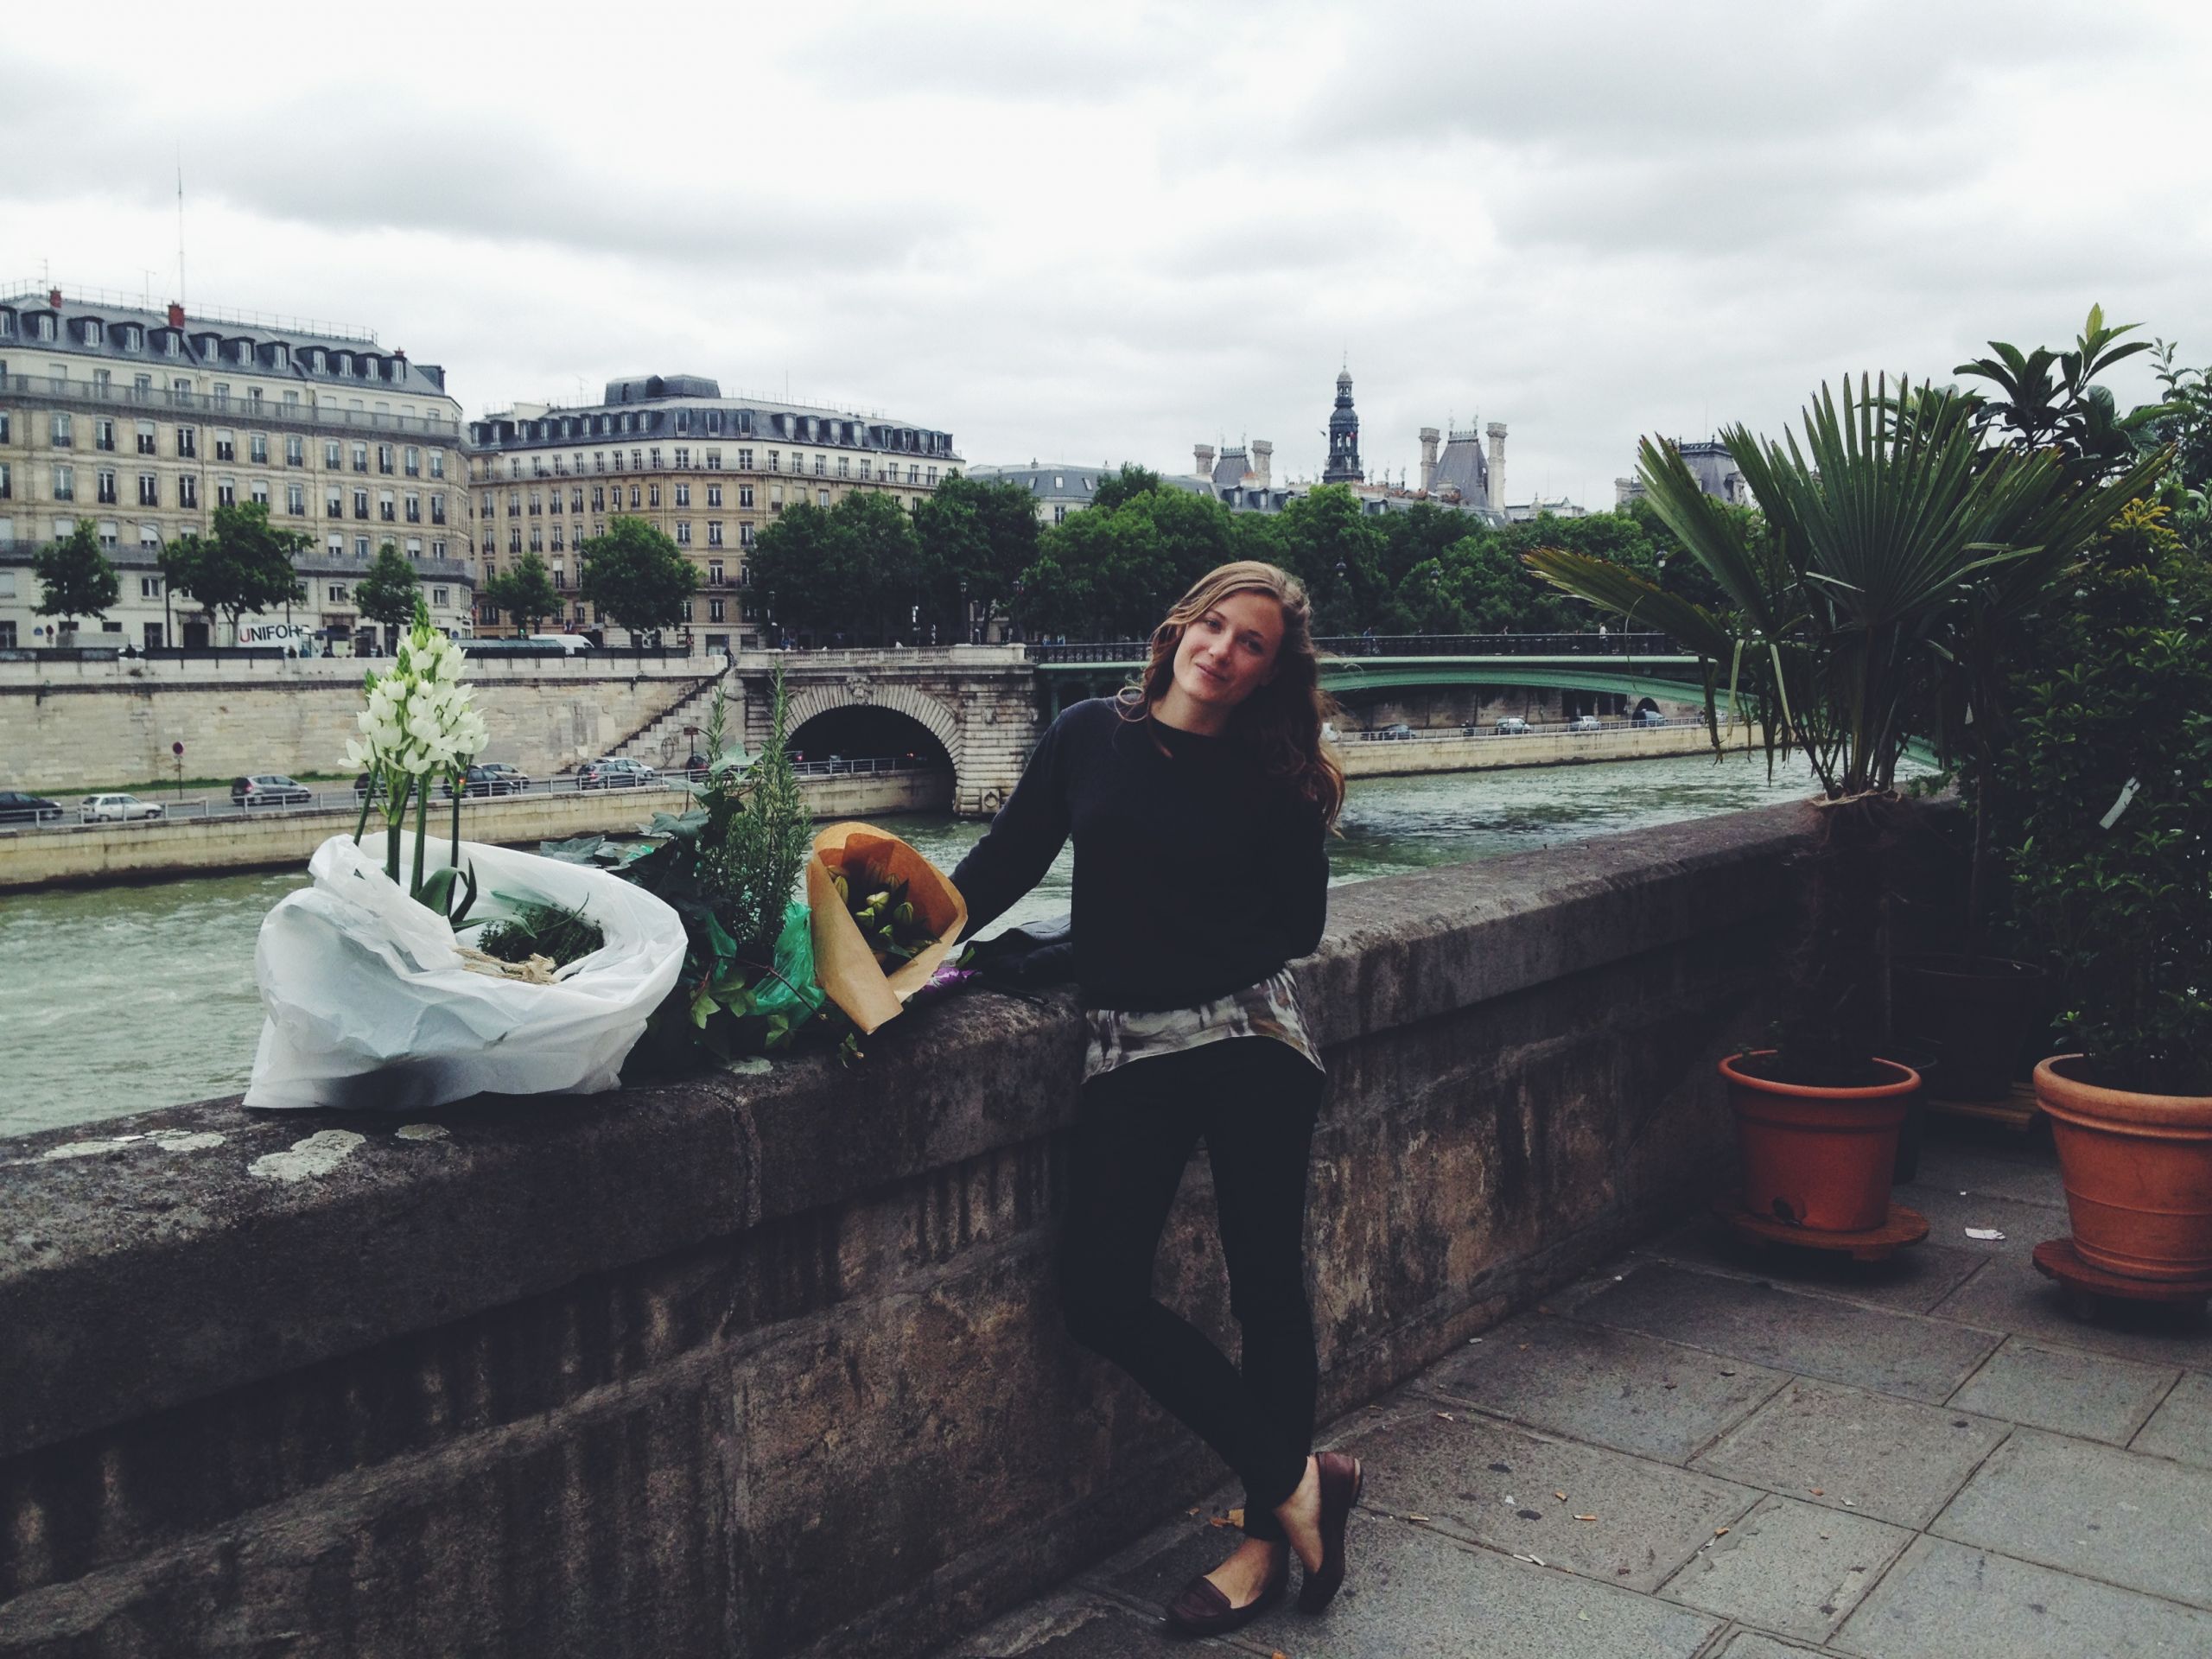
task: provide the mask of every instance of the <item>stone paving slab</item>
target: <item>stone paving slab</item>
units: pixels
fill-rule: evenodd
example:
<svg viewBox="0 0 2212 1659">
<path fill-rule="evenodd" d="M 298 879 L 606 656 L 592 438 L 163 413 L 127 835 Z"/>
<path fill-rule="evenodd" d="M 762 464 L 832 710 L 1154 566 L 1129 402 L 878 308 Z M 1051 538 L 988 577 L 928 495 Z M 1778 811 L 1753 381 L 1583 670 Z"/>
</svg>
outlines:
<svg viewBox="0 0 2212 1659">
<path fill-rule="evenodd" d="M 2179 1375 L 2177 1367 L 2152 1365 L 2011 1338 L 1951 1399 L 1950 1405 L 1958 1409 L 2066 1434 L 2126 1446 L 2166 1396 Z"/>
<path fill-rule="evenodd" d="M 1738 1277 L 1772 1281 L 1795 1289 L 1918 1313 L 1945 1299 L 1989 1260 L 1982 1251 L 1925 1244 L 1897 1253 L 1884 1263 L 1859 1263 L 1830 1253 L 1750 1244 L 1717 1218 L 1707 1215 L 1638 1247 L 1635 1255 Z"/>
<path fill-rule="evenodd" d="M 1211 1643 L 1195 1643 L 1174 1636 L 1160 1618 L 1142 1616 L 1112 1603 L 1089 1598 L 1062 1598 L 1053 1609 L 1024 1609 L 1026 1617 L 1003 1620 L 967 1639 L 954 1650 L 959 1659 L 1141 1659 L 1144 1656 L 1235 1651 Z"/>
<path fill-rule="evenodd" d="M 1756 1631 L 1741 1631 L 1731 1639 L 1715 1659 L 1817 1659 L 1815 1649 L 1785 1643 Z"/>
<path fill-rule="evenodd" d="M 2202 1371 L 2186 1371 L 2130 1446 L 2133 1451 L 2176 1459 L 2212 1470 L 2212 1376 Z"/>
<path fill-rule="evenodd" d="M 2058 1287 L 2024 1263 L 2016 1268 L 2001 1262 L 1971 1279 L 1933 1310 L 1934 1317 L 2151 1363 L 2205 1367 L 2212 1354 L 2212 1324 L 2196 1310 L 2107 1302 L 2095 1321 L 2077 1319 L 2067 1312 Z M 2068 1230 L 2062 1216 L 2048 1236 L 2065 1236 Z"/>
<path fill-rule="evenodd" d="M 1961 1128 L 1931 1136 L 1911 1188 L 1929 1187 L 2008 1198 L 2065 1214 L 2065 1199 L 2056 1174 L 2055 1152 L 2043 1137 L 2015 1139 Z"/>
<path fill-rule="evenodd" d="M 1263 1654 L 1278 1649 L 1300 1659 L 1465 1659 L 1467 1655 L 1510 1655 L 1516 1659 L 1688 1659 L 1701 1650 L 1721 1623 L 1708 1615 L 1461 1543 L 1414 1525 L 1363 1511 L 1355 1512 L 1347 1536 L 1353 1571 L 1332 1607 L 1318 1619 L 1298 1613 L 1289 1601 L 1237 1634 L 1237 1643 Z M 1163 1582 L 1170 1593 L 1222 1552 L 1197 1548 L 1192 1539 L 1122 1582 L 1141 1583 L 1147 1597 Z"/>
<path fill-rule="evenodd" d="M 1696 1468 L 1815 1504 L 1916 1528 L 1926 1526 L 2009 1432 L 2007 1427 L 1960 1412 L 1814 1381 L 1794 1382 L 1692 1465 Z"/>
<path fill-rule="evenodd" d="M 1350 1443 L 1365 1466 L 1364 1506 L 1401 1518 L 1420 1516 L 1438 1531 L 1641 1591 L 1653 1591 L 1719 1529 L 1741 1517 L 1761 1497 L 1755 1491 L 1675 1466 L 1545 1436 L 1480 1415 L 1456 1414 L 1452 1421 L 1433 1414 L 1379 1428 Z"/>
<path fill-rule="evenodd" d="M 2032 1273 L 2028 1258 L 2037 1242 L 2070 1231 L 2063 1210 L 2054 1211 L 2048 1205 L 1925 1184 L 1895 1188 L 1895 1200 L 1922 1213 L 1930 1223 L 1929 1241 L 1907 1254 L 1930 1248 L 1961 1250 L 2017 1262 L 2020 1269 Z M 2005 1236 L 2000 1240 L 1978 1240 L 1967 1237 L 1967 1228 L 2000 1231 Z"/>
<path fill-rule="evenodd" d="M 1664 1598 L 1775 1632 L 1821 1642 L 1839 1626 L 1913 1539 L 1912 1532 L 1884 1522 L 1770 1496 L 1721 1536 L 1712 1539 L 1663 1588 Z"/>
<path fill-rule="evenodd" d="M 2212 1471 L 2092 1443 L 2024 1430 L 1993 1453 L 1929 1529 L 1942 1537 L 2212 1610 Z"/>
<path fill-rule="evenodd" d="M 1837 1651 L 1872 1659 L 2186 1659 L 2212 1651 L 2212 1615 L 2158 1599 L 1936 1538 L 1923 1536 L 1885 1577 L 1831 1643 Z"/>
<path fill-rule="evenodd" d="M 1685 1461 L 1761 1402 L 1787 1379 L 1784 1373 L 1711 1355 L 1640 1334 L 1530 1314 L 1509 1321 L 1424 1375 L 1419 1385 L 1424 1391 L 1533 1426 L 1610 1447 L 1677 1463 Z"/>
<path fill-rule="evenodd" d="M 1999 1334 L 1779 1288 L 1766 1281 L 1744 1281 L 1656 1262 L 1643 1266 L 1576 1308 L 1577 1319 L 1645 1332 L 1759 1364 L 1935 1402 L 1945 1400 L 1999 1344 Z"/>
</svg>

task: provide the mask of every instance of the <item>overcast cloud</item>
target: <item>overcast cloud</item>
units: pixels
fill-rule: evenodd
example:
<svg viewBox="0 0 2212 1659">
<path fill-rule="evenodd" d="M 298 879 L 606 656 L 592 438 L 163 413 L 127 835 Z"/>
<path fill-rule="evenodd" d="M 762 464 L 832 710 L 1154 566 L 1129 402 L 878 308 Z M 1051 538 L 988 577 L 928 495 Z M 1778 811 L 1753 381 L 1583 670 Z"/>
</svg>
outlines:
<svg viewBox="0 0 2212 1659">
<path fill-rule="evenodd" d="M 372 13 L 221 5 L 101 9 L 97 48 L 62 19 L 11 27 L 0 128 L 0 276 L 173 296 L 178 286 L 175 164 L 183 160 L 188 302 L 355 321 L 447 372 L 467 410 L 595 397 L 611 376 L 679 371 L 950 428 L 970 462 L 1126 460 L 1187 469 L 1192 442 L 1272 438 L 1279 474 L 1318 472 L 1335 372 L 1354 372 L 1369 472 L 1416 472 L 1420 426 L 1509 422 L 1509 497 L 1564 493 L 1605 506 L 1642 433 L 1694 435 L 1728 420 L 1771 430 L 1822 378 L 1866 368 L 1944 378 L 1990 337 L 2063 344 L 2093 301 L 2212 363 L 2212 156 L 2202 110 L 2212 45 L 2207 7 L 2141 0 L 1620 3 L 1091 6 L 1056 18 L 1033 6 L 376 7 Z M 2152 389 L 2139 359 L 2117 384 L 2124 404 Z"/>
</svg>

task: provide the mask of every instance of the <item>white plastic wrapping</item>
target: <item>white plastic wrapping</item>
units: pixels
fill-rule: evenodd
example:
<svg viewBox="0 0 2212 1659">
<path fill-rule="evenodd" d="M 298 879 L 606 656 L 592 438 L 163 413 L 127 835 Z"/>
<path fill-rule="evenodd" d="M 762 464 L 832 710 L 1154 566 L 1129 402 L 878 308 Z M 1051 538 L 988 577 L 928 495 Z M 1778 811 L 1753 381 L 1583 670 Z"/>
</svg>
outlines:
<svg viewBox="0 0 2212 1659">
<path fill-rule="evenodd" d="M 556 984 L 536 986 L 462 968 L 451 927 L 384 875 L 380 835 L 360 846 L 343 834 L 324 842 L 308 864 L 315 885 L 284 897 L 264 919 L 256 954 L 256 978 L 267 1014 L 244 1104 L 253 1109 L 335 1107 L 418 1110 L 486 1091 L 510 1095 L 594 1093 L 615 1088 L 619 1068 L 680 973 L 687 941 L 679 915 L 661 899 L 606 871 L 501 848 L 462 842 L 461 865 L 476 872 L 481 911 L 494 891 L 525 893 L 580 910 L 603 931 L 604 948 L 563 969 Z M 448 843 L 434 842 L 427 855 L 430 870 L 444 867 Z"/>
</svg>

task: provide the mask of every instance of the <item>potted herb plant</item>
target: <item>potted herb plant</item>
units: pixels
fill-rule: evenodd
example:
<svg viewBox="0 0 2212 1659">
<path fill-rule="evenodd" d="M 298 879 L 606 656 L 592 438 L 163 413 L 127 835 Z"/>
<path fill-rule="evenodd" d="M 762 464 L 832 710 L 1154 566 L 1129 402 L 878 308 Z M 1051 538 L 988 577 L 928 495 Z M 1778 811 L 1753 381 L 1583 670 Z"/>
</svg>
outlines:
<svg viewBox="0 0 2212 1659">
<path fill-rule="evenodd" d="M 1553 548 L 1528 554 L 1529 565 L 1553 583 L 1672 637 L 1700 658 L 1716 749 L 1719 680 L 1762 733 L 1769 757 L 1804 754 L 1821 785 L 1815 841 L 1799 859 L 1802 918 L 1783 990 L 1776 1045 L 1724 1061 L 1744 1159 L 1744 1206 L 1755 1214 L 1823 1231 L 1862 1231 L 1884 1222 L 1905 1101 L 1918 1084 L 1911 1069 L 1879 1057 L 1887 1023 L 1882 972 L 1887 845 L 1904 811 L 1895 776 L 1908 747 L 1931 732 L 1943 634 L 1978 575 L 2012 563 L 2058 569 L 2134 493 L 2139 479 L 2084 492 L 2069 489 L 2058 461 L 2044 450 L 1984 454 L 1966 400 L 1947 391 L 1862 379 L 1821 391 L 1802 418 L 1803 440 L 1762 441 L 1739 425 L 1720 434 L 1763 512 L 1755 529 L 1706 494 L 1673 447 L 1645 439 L 1638 467 L 1652 506 L 1726 595 L 1717 614 L 1604 560 Z"/>
<path fill-rule="evenodd" d="M 2212 564 L 2171 528 L 2165 508 L 2141 502 L 2131 507 L 2039 638 L 2047 661 L 2022 684 L 2018 734 L 2003 759 L 2009 785 L 2024 806 L 2012 872 L 2020 911 L 2052 951 L 2063 993 L 2061 1023 L 2078 1052 L 2045 1059 L 2035 1070 L 2036 1095 L 2052 1123 L 2078 1256 L 2091 1266 L 2134 1279 L 2212 1282 Z"/>
</svg>

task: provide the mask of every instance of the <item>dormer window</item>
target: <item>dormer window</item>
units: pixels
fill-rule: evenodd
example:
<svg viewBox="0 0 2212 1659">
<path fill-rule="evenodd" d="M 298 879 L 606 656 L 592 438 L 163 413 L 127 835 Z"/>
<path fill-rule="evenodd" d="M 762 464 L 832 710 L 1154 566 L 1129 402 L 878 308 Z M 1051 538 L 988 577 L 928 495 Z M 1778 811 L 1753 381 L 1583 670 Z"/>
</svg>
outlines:
<svg viewBox="0 0 2212 1659">
<path fill-rule="evenodd" d="M 125 349 L 134 352 L 143 351 L 145 344 L 144 330 L 142 325 L 131 324 L 124 326 L 123 344 Z"/>
<path fill-rule="evenodd" d="M 173 358 L 181 355 L 181 338 L 176 330 L 164 330 L 162 336 L 162 348 L 164 355 Z"/>
<path fill-rule="evenodd" d="M 56 337 L 56 320 L 51 313 L 41 313 L 35 316 L 34 337 L 43 341 L 53 341 Z"/>
<path fill-rule="evenodd" d="M 280 370 L 289 370 L 291 366 L 289 346 L 280 343 L 272 346 L 271 351 L 274 365 Z"/>
<path fill-rule="evenodd" d="M 99 319 L 87 318 L 83 320 L 81 328 L 83 344 L 88 346 L 99 346 L 104 343 L 104 325 Z"/>
<path fill-rule="evenodd" d="M 13 338 L 16 331 L 16 313 L 11 309 L 0 308 L 0 338 Z"/>
<path fill-rule="evenodd" d="M 312 372 L 320 373 L 326 372 L 326 355 L 322 350 L 317 348 L 311 351 L 308 355 L 308 366 Z"/>
</svg>

